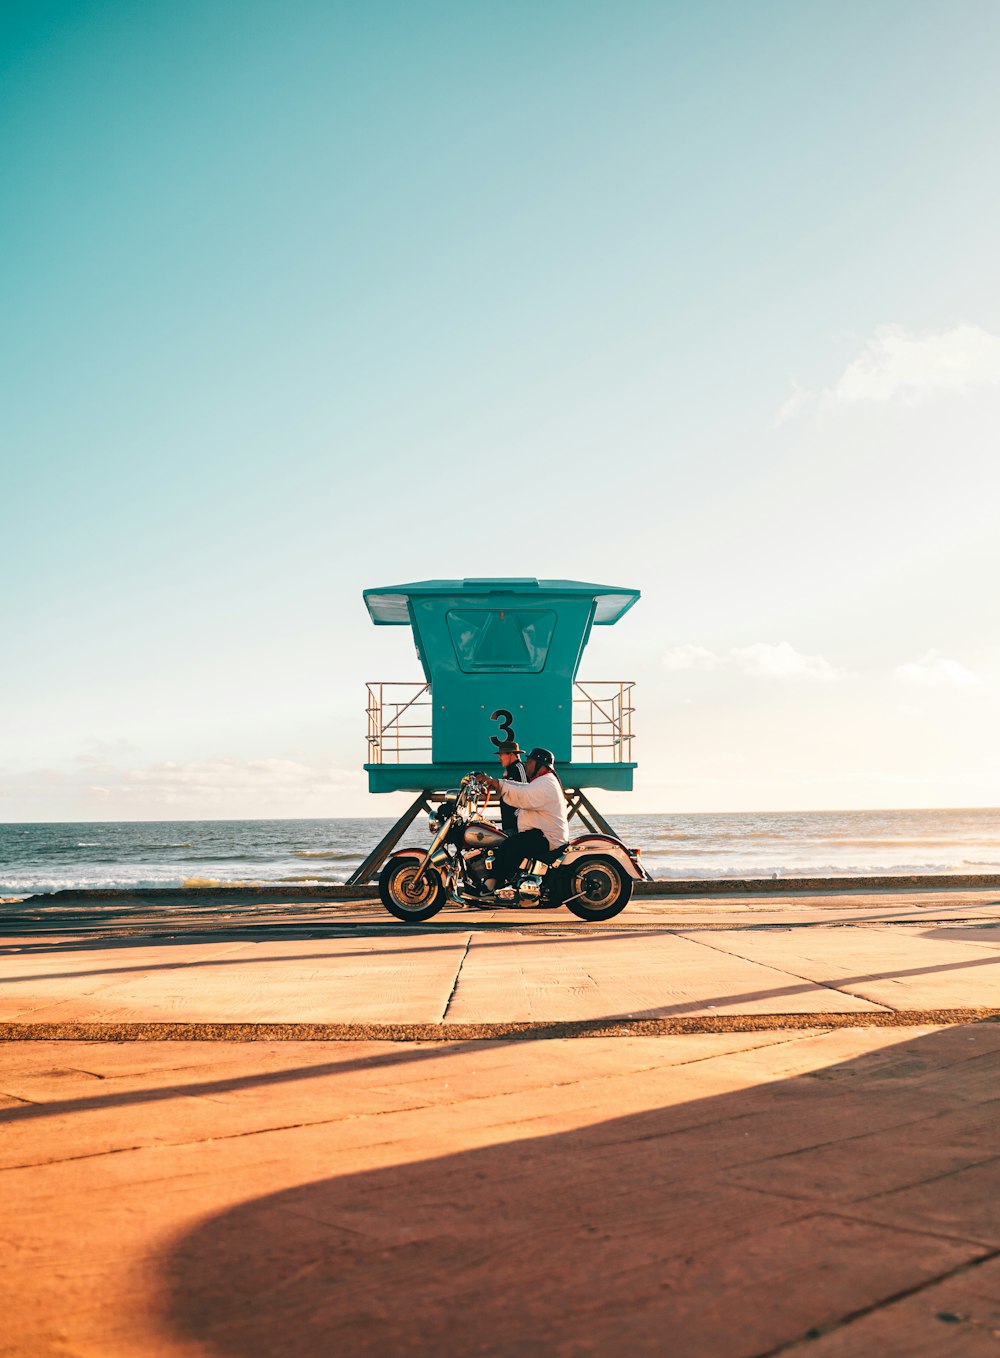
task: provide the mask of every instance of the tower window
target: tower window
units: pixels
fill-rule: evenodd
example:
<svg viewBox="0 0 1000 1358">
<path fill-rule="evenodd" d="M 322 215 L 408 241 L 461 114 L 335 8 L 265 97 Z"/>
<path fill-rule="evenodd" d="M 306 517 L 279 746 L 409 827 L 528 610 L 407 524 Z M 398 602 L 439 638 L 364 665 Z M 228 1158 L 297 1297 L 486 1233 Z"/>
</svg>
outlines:
<svg viewBox="0 0 1000 1358">
<path fill-rule="evenodd" d="M 447 614 L 447 622 L 460 668 L 465 672 L 502 671 L 539 672 L 544 668 L 556 621 L 556 613 L 551 610 L 505 609 L 450 610 Z"/>
</svg>

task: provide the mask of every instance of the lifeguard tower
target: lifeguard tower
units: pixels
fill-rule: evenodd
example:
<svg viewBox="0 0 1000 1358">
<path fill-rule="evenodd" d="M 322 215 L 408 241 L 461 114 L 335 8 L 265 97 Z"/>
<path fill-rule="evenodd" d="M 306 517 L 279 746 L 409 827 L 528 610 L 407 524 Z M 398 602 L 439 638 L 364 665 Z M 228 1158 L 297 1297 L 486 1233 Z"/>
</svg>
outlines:
<svg viewBox="0 0 1000 1358">
<path fill-rule="evenodd" d="M 578 670 L 592 627 L 614 625 L 641 596 L 635 589 L 564 580 L 474 578 L 424 581 L 364 590 L 364 600 L 376 626 L 410 626 L 424 677 L 423 682 L 371 682 L 367 684 L 368 759 L 365 765 L 371 793 L 415 791 L 415 801 L 349 880 L 354 885 L 372 880 L 413 820 L 473 768 L 492 767 L 491 753 L 502 740 L 516 739 L 526 751 L 536 744 L 553 750 L 570 811 L 591 831 L 615 833 L 588 799 L 585 789 L 631 790 L 633 781 L 632 681 L 579 681 Z"/>
</svg>

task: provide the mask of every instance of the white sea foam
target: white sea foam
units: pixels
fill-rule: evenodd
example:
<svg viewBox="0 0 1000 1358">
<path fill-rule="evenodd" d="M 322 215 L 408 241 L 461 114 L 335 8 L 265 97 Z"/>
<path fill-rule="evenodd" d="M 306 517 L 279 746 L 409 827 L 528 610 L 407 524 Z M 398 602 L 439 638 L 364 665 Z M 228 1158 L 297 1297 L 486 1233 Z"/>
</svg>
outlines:
<svg viewBox="0 0 1000 1358">
<path fill-rule="evenodd" d="M 183 886 L 182 878 L 161 876 L 130 876 L 107 874 L 96 880 L 70 876 L 45 878 L 38 876 L 22 878 L 8 874 L 0 884 L 0 896 L 26 896 L 36 894 L 51 894 L 57 892 L 96 889 L 128 890 L 161 889 Z"/>
<path fill-rule="evenodd" d="M 668 880 L 691 880 L 785 878 L 821 878 L 891 876 L 951 875 L 970 871 L 958 865 L 939 863 L 893 865 L 873 867 L 869 866 L 821 864 L 791 867 L 786 865 L 750 864 L 736 863 L 714 868 L 665 865 L 657 864 L 654 857 L 643 855 L 642 862 L 653 878 Z"/>
<path fill-rule="evenodd" d="M 357 855 L 353 853 L 334 850 L 335 851 L 296 851 L 294 856 L 298 858 L 317 859 L 340 860 L 357 861 Z"/>
</svg>

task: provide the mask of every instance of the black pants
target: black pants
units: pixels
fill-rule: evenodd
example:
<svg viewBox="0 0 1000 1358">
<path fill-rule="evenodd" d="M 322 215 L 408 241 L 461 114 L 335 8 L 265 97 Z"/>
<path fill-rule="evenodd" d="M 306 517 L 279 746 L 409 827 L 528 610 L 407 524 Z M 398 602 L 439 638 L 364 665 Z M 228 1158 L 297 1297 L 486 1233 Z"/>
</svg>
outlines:
<svg viewBox="0 0 1000 1358">
<path fill-rule="evenodd" d="M 534 859 L 548 854 L 550 846 L 543 832 L 536 827 L 513 835 L 498 846 L 493 864 L 498 886 L 508 883 L 523 859 Z"/>
</svg>

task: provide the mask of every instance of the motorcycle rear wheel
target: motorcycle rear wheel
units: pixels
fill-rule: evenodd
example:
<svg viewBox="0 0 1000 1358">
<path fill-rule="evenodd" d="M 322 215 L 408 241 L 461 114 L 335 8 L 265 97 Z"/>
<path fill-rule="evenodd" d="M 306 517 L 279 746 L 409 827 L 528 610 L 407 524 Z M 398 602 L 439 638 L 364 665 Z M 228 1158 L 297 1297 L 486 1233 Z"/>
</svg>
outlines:
<svg viewBox="0 0 1000 1358">
<path fill-rule="evenodd" d="M 413 923 L 425 921 L 440 911 L 445 902 L 446 892 L 439 873 L 432 866 L 426 868 L 419 883 L 413 881 L 421 860 L 412 856 L 391 858 L 379 876 L 379 893 L 383 904 L 389 913 L 398 919 Z"/>
<path fill-rule="evenodd" d="M 572 913 L 583 920 L 597 922 L 608 920 L 623 911 L 632 896 L 632 880 L 612 858 L 597 857 L 589 859 L 571 869 L 563 893 L 564 904 Z"/>
</svg>

